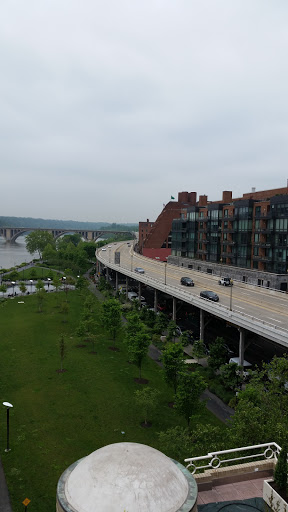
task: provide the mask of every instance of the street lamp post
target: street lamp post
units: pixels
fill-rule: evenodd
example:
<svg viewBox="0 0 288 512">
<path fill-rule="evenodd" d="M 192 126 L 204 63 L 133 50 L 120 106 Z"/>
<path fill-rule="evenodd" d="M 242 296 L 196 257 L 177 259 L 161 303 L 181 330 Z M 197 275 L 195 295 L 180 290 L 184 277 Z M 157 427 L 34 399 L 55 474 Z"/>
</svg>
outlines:
<svg viewBox="0 0 288 512">
<path fill-rule="evenodd" d="M 31 291 L 32 294 L 32 289 L 33 281 L 34 280 L 30 279 Z"/>
<path fill-rule="evenodd" d="M 5 452 L 9 452 L 11 449 L 9 447 L 9 410 L 14 406 L 11 403 L 7 402 L 3 402 L 3 405 L 6 407 L 7 411 L 7 445 L 5 451 Z"/>
<path fill-rule="evenodd" d="M 47 280 L 48 284 L 47 282 L 48 288 L 48 292 L 49 290 L 49 289 L 51 278 L 48 277 Z"/>
<path fill-rule="evenodd" d="M 15 281 L 11 281 L 11 283 L 13 287 L 13 297 L 14 295 L 14 290 L 16 282 Z"/>
</svg>

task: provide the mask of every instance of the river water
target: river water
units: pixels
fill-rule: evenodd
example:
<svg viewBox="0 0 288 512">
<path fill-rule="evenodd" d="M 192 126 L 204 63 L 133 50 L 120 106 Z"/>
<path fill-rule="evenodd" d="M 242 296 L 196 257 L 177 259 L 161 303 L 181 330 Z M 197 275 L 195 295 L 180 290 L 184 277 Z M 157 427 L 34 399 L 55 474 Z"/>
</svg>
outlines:
<svg viewBox="0 0 288 512">
<path fill-rule="evenodd" d="M 17 237 L 17 241 L 13 243 L 7 242 L 2 238 L 0 236 L 0 267 L 7 269 L 11 268 L 24 262 L 30 262 L 34 257 L 38 258 L 37 254 L 31 255 L 26 249 L 25 236 Z"/>
</svg>

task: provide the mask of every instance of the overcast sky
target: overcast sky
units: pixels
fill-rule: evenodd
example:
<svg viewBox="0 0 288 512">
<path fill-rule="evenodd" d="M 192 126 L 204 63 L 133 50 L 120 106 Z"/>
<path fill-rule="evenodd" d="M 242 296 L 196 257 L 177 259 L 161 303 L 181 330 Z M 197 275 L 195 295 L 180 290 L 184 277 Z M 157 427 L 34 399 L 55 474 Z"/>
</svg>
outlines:
<svg viewBox="0 0 288 512">
<path fill-rule="evenodd" d="M 288 4 L 287 0 L 55 0 L 3 0 L 0 12 L 0 121 L 1 215 L 90 221 L 128 222 L 157 218 L 164 204 L 180 191 L 195 191 L 199 194 L 207 194 L 209 200 L 221 199 L 222 190 L 232 190 L 235 198 L 255 187 L 259 190 L 286 186 L 288 175 Z"/>
</svg>

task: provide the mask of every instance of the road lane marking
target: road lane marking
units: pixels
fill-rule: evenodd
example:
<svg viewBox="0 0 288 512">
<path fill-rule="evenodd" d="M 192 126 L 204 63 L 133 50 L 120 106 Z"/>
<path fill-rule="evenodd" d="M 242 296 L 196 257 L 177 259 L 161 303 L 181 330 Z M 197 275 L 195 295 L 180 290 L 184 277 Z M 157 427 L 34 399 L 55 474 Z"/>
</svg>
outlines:
<svg viewBox="0 0 288 512">
<path fill-rule="evenodd" d="M 277 322 L 281 323 L 283 322 L 270 317 L 266 317 L 274 321 L 275 322 Z"/>
</svg>

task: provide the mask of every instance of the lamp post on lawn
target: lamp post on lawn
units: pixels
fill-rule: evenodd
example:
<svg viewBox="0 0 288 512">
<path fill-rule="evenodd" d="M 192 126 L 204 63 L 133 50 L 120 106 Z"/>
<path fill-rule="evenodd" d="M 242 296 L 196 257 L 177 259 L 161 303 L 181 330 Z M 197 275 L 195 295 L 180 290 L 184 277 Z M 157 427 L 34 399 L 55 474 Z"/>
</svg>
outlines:
<svg viewBox="0 0 288 512">
<path fill-rule="evenodd" d="M 34 280 L 30 279 L 31 291 L 32 294 L 32 289 L 33 281 Z"/>
<path fill-rule="evenodd" d="M 7 411 L 7 446 L 5 450 L 5 452 L 9 452 L 11 449 L 9 447 L 9 410 L 14 406 L 11 403 L 7 402 L 3 402 L 3 405 L 6 407 Z"/>
<path fill-rule="evenodd" d="M 48 290 L 49 292 L 49 289 L 51 278 L 48 277 L 47 280 Z"/>
<path fill-rule="evenodd" d="M 13 287 L 13 297 L 14 295 L 14 290 L 16 282 L 15 281 L 11 281 L 11 283 Z"/>
</svg>

